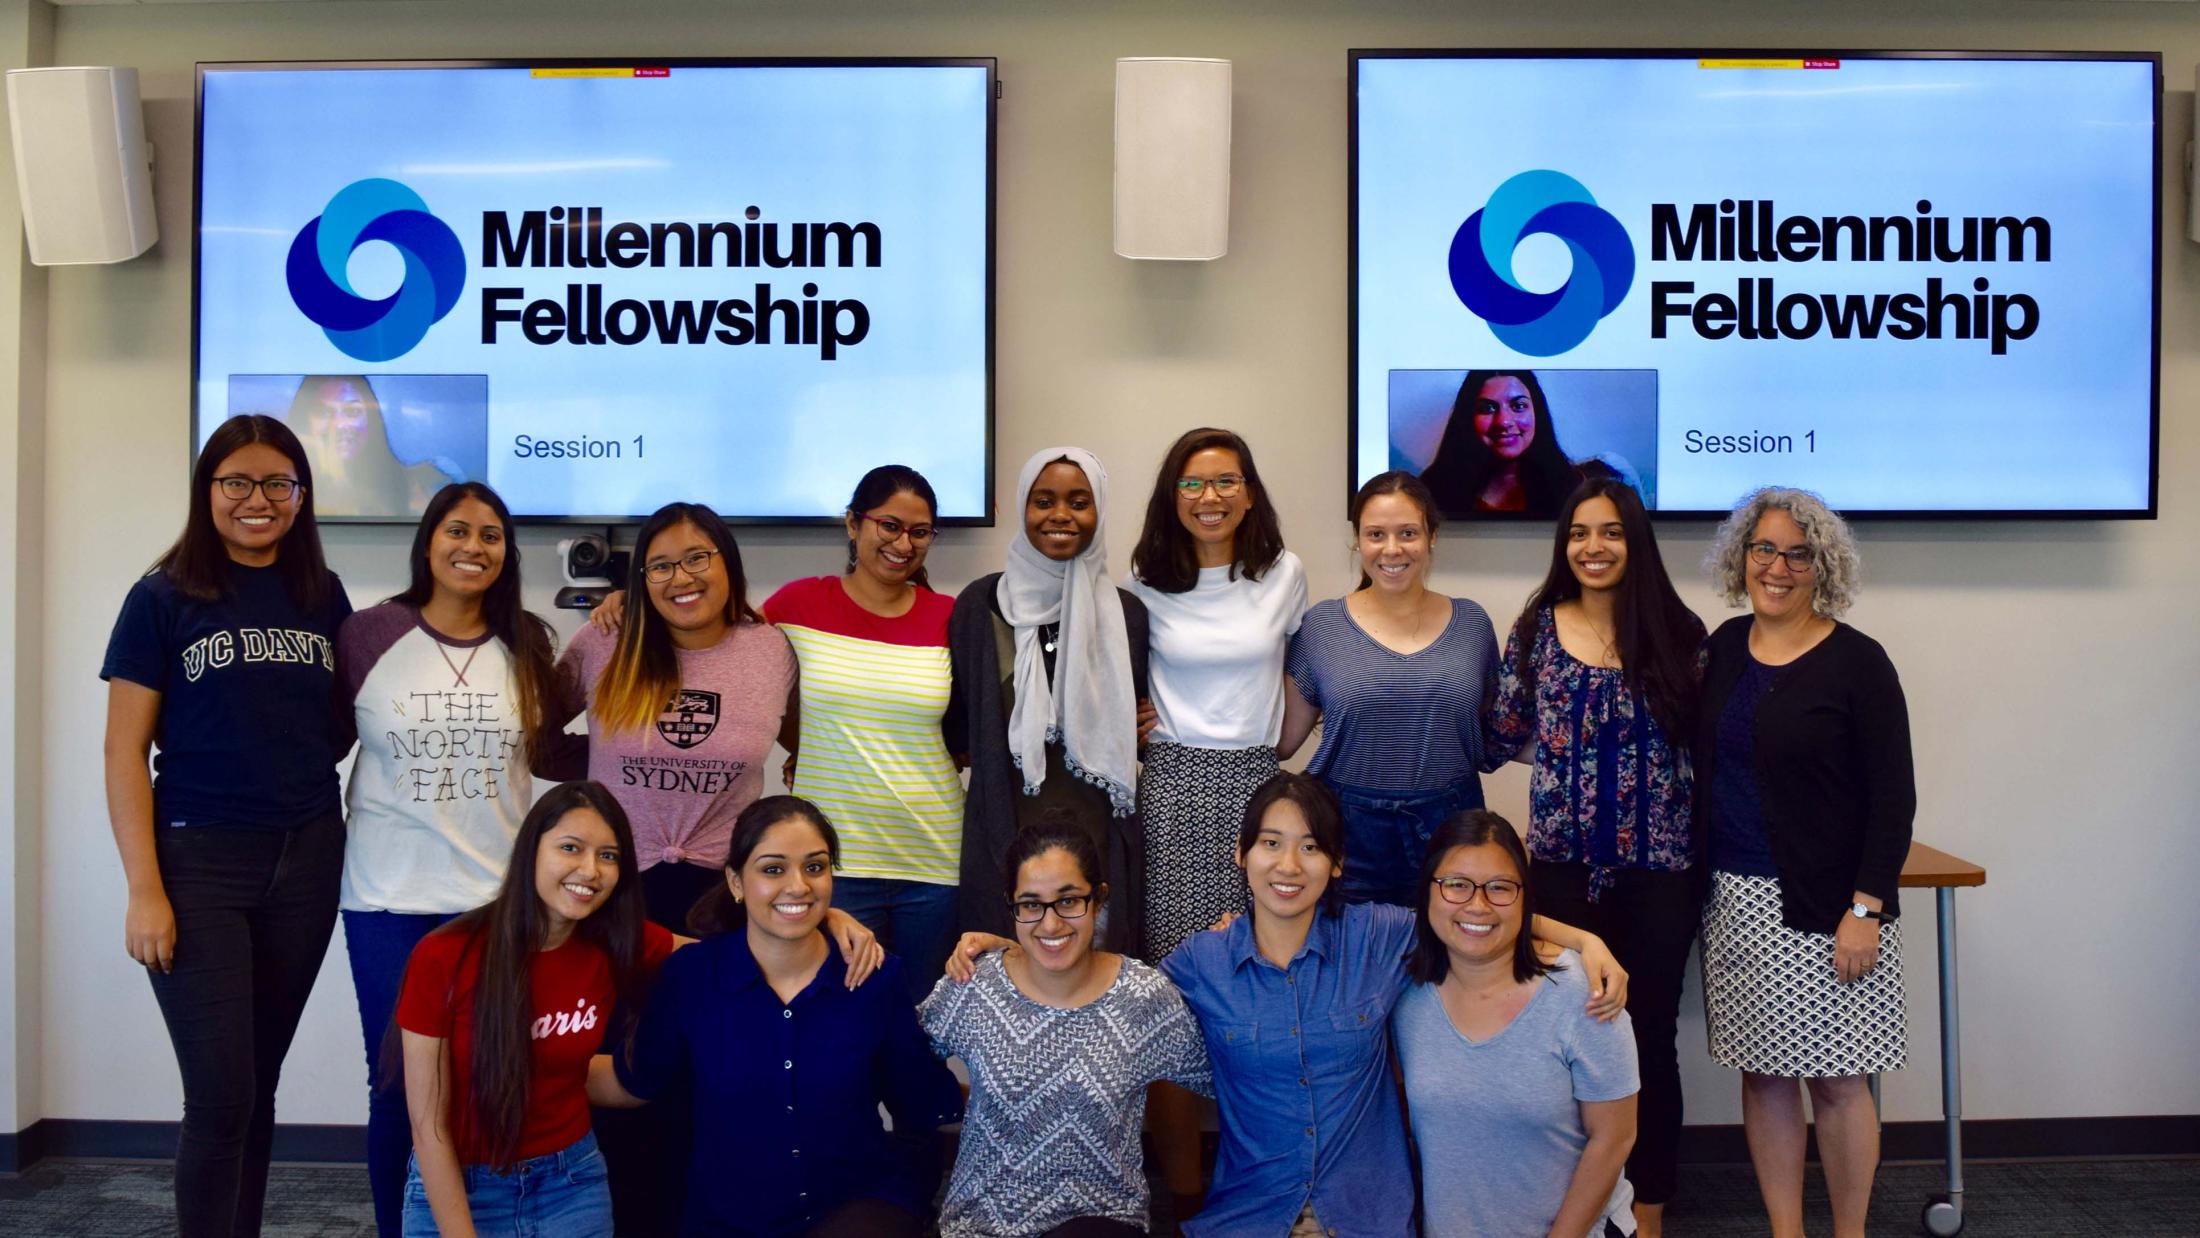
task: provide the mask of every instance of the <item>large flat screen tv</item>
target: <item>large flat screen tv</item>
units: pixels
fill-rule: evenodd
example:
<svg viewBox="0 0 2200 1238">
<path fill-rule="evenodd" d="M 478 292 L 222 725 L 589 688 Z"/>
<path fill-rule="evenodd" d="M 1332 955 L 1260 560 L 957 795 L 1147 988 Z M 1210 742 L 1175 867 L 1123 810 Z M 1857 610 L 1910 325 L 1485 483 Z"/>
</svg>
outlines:
<svg viewBox="0 0 2200 1238">
<path fill-rule="evenodd" d="M 890 461 L 917 467 L 936 487 L 944 521 L 991 523 L 995 63 L 928 60 L 201 64 L 199 68 L 193 402 L 195 446 L 234 413 L 272 413 L 296 429 L 312 461 L 321 518 L 408 522 L 447 480 L 486 479 L 522 518 L 627 520 L 675 499 L 701 501 L 736 521 L 795 523 L 836 519 L 863 470 Z"/>
<path fill-rule="evenodd" d="M 1352 483 L 1396 467 L 1424 475 L 1449 514 L 1549 519 L 1582 469 L 1626 477 L 1660 513 L 1720 513 L 1755 486 L 1809 487 L 1846 512 L 1890 516 L 2153 517 L 2157 506 L 2161 64 L 2155 54 L 1361 50 L 1351 53 L 1350 383 Z"/>
</svg>

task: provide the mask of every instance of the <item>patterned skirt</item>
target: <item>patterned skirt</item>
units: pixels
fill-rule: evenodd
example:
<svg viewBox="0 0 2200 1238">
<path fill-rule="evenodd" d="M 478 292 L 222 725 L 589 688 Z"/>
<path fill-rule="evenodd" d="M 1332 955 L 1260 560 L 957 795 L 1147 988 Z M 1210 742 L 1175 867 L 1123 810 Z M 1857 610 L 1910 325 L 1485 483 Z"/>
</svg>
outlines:
<svg viewBox="0 0 2200 1238">
<path fill-rule="evenodd" d="M 1245 807 L 1259 787 L 1279 770 L 1273 748 L 1214 750 L 1157 742 L 1148 746 L 1140 776 L 1138 798 L 1145 836 L 1145 958 L 1156 962 L 1192 934 L 1206 929 L 1223 913 L 1247 909 L 1248 895 L 1244 873 L 1236 865 L 1236 842 Z"/>
<path fill-rule="evenodd" d="M 1703 920 L 1702 968 L 1710 1052 L 1723 1065 L 1750 1073 L 1805 1078 L 1860 1076 L 1900 1069 L 1907 1059 L 1900 921 L 1881 923 L 1878 965 L 1853 984 L 1841 984 L 1832 965 L 1833 935 L 1797 931 L 1782 924 L 1779 883 L 1777 879 L 1715 872 Z"/>
</svg>

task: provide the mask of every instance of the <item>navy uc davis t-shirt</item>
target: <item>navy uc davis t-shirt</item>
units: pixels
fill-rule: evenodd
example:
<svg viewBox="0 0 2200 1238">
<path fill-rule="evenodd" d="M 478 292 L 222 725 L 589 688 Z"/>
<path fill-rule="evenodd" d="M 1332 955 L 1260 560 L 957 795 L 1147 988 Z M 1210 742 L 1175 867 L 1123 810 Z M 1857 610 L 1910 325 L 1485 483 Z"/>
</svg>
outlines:
<svg viewBox="0 0 2200 1238">
<path fill-rule="evenodd" d="M 279 568 L 231 565 L 229 595 L 212 603 L 191 599 L 158 571 L 139 580 L 128 593 L 111 636 L 100 678 L 134 682 L 162 694 L 153 759 L 155 824 L 160 828 L 217 824 L 291 828 L 338 809 L 336 765 L 349 745 L 332 705 L 335 684 L 333 637 L 351 608 L 340 582 L 331 574 L 332 595 L 319 614 L 304 613 L 291 599 Z"/>
</svg>

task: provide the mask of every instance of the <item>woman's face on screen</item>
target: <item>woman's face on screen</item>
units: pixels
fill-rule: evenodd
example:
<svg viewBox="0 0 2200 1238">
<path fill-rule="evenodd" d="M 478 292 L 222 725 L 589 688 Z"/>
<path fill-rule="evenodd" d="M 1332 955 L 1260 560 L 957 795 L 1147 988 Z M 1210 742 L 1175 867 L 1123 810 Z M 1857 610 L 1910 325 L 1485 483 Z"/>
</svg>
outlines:
<svg viewBox="0 0 2200 1238">
<path fill-rule="evenodd" d="M 1477 436 L 1493 456 L 1508 462 L 1518 460 L 1529 450 L 1535 436 L 1535 411 L 1532 398 L 1520 379 L 1511 375 L 1499 375 L 1484 382 L 1472 405 L 1473 425 Z"/>
<path fill-rule="evenodd" d="M 347 379 L 323 387 L 321 398 L 312 409 L 310 430 L 323 449 L 339 461 L 355 459 L 366 445 L 369 422 L 368 399 L 359 384 Z"/>
</svg>

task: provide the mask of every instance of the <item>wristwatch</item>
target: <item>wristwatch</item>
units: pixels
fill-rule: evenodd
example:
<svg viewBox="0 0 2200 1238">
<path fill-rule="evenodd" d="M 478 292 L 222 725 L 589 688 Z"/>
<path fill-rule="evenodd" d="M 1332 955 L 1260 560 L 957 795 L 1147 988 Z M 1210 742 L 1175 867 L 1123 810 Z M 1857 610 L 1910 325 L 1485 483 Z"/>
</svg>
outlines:
<svg viewBox="0 0 2200 1238">
<path fill-rule="evenodd" d="M 1874 910 L 1860 902 L 1853 902 L 1849 909 L 1849 915 L 1860 920 L 1869 919 L 1884 922 L 1885 918 L 1883 912 Z"/>
</svg>

